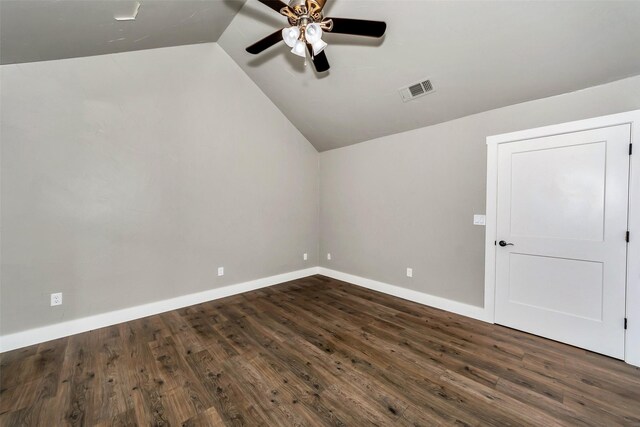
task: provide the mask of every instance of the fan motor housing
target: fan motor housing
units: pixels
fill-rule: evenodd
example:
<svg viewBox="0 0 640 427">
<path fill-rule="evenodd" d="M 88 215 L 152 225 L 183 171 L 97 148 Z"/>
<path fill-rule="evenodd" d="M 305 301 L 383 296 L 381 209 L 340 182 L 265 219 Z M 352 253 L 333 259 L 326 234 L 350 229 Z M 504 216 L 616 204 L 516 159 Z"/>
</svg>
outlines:
<svg viewBox="0 0 640 427">
<path fill-rule="evenodd" d="M 289 8 L 290 7 L 295 10 L 296 7 L 306 6 L 308 2 L 309 3 L 317 5 L 318 9 L 322 9 L 324 6 L 326 2 L 326 0 L 290 0 L 289 4 Z"/>
</svg>

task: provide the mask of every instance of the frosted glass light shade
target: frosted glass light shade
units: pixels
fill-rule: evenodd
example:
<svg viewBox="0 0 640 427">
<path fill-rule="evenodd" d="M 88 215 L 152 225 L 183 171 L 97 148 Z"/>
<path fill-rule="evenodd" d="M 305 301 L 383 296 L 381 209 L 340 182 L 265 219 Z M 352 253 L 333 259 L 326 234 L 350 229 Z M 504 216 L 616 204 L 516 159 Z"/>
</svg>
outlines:
<svg viewBox="0 0 640 427">
<path fill-rule="evenodd" d="M 314 51 L 314 56 L 319 54 L 321 52 L 327 47 L 327 43 L 320 39 L 313 43 L 312 42 L 313 53 Z"/>
<path fill-rule="evenodd" d="M 291 51 L 293 53 L 298 56 L 302 57 L 306 57 L 305 48 L 305 43 L 299 40 L 295 43 L 295 44 Z"/>
<path fill-rule="evenodd" d="M 306 26 L 305 33 L 305 37 L 308 42 L 312 45 L 314 56 L 320 53 L 326 48 L 327 44 L 321 39 L 323 32 L 319 24 L 313 23 Z"/>
<path fill-rule="evenodd" d="M 292 26 L 294 27 L 284 28 L 282 31 L 282 37 L 284 41 L 288 46 L 293 48 L 298 40 L 300 36 L 300 29 L 296 26 Z"/>
<path fill-rule="evenodd" d="M 315 23 L 314 23 L 307 25 L 305 31 L 305 36 L 307 41 L 312 44 L 321 39 L 323 32 L 319 24 Z"/>
</svg>

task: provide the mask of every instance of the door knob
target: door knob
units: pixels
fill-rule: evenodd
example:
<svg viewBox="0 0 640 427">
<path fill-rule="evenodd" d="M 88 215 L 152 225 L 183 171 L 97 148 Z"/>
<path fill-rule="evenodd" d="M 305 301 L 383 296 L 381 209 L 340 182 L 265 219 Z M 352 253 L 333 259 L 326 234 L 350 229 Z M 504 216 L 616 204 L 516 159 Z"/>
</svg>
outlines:
<svg viewBox="0 0 640 427">
<path fill-rule="evenodd" d="M 501 247 L 510 246 L 514 246 L 514 244 L 512 243 L 507 243 L 506 241 L 502 240 L 499 243 L 499 244 Z"/>
</svg>

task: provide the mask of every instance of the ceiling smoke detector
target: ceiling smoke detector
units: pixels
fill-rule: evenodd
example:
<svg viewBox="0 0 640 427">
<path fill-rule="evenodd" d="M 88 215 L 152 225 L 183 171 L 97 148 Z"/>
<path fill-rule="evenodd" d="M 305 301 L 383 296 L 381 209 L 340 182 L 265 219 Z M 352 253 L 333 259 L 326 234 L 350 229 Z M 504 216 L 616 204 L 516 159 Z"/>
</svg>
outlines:
<svg viewBox="0 0 640 427">
<path fill-rule="evenodd" d="M 399 89 L 399 92 L 404 102 L 406 102 L 418 98 L 435 91 L 434 87 L 429 79 L 424 79 L 419 82 L 403 88 Z"/>
</svg>

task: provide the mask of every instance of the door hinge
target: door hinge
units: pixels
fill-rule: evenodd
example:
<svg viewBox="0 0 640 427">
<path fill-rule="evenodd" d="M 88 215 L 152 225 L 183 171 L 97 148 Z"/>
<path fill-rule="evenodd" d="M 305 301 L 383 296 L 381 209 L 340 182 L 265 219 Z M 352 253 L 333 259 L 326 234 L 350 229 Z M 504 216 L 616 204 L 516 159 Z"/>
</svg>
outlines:
<svg viewBox="0 0 640 427">
<path fill-rule="evenodd" d="M 627 243 L 630 242 L 630 233 L 628 230 L 626 233 L 626 241 Z"/>
<path fill-rule="evenodd" d="M 632 148 L 633 144 L 631 142 L 629 145 L 629 155 L 632 155 Z"/>
<path fill-rule="evenodd" d="M 628 326 L 628 319 L 626 318 L 624 318 L 624 329 L 626 330 Z"/>
</svg>

